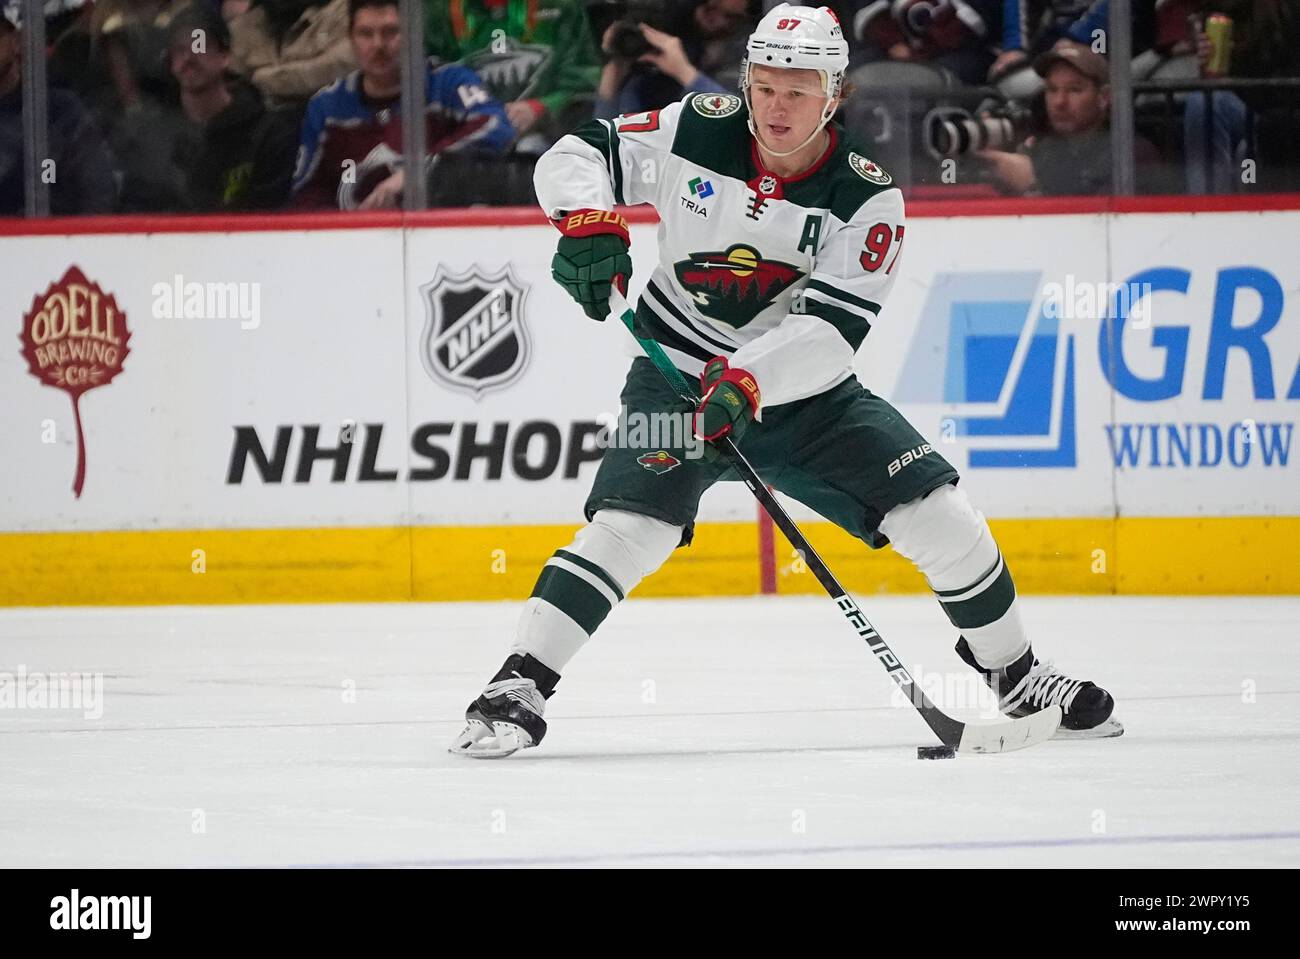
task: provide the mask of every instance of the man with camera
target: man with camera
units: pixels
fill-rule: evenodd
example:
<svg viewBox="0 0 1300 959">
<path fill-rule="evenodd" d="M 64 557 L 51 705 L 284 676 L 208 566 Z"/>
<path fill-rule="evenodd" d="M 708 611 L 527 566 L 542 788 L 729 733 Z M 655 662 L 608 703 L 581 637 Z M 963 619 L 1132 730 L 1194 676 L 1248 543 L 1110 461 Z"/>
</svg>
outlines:
<svg viewBox="0 0 1300 959">
<path fill-rule="evenodd" d="M 602 36 L 602 51 L 610 58 L 602 70 L 598 88 L 595 116 L 602 119 L 659 108 L 676 101 L 689 92 L 724 93 L 736 85 L 726 81 L 738 76 L 749 21 L 746 0 L 692 0 L 669 6 L 661 18 L 650 13 L 662 11 L 658 5 L 640 10 L 630 5 L 628 15 L 611 23 Z M 657 27 L 645 19 L 656 20 Z"/>
<path fill-rule="evenodd" d="M 1063 39 L 1035 61 L 1034 70 L 1045 79 L 1044 100 L 1048 130 L 1042 136 L 1026 138 L 1022 153 L 993 149 L 975 150 L 972 155 L 983 163 L 990 178 L 1005 192 L 1016 195 L 1098 195 L 1111 190 L 1111 148 L 1109 126 L 1109 67 L 1106 60 L 1087 46 Z M 1136 143 L 1136 161 L 1141 168 L 1157 160 L 1153 145 L 1139 138 Z"/>
</svg>

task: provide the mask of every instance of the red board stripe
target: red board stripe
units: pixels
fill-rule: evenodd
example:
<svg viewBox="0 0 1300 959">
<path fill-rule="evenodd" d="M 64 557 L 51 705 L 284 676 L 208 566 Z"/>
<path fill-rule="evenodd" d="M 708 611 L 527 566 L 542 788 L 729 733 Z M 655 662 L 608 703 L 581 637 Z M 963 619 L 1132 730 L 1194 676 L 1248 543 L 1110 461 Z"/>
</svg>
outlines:
<svg viewBox="0 0 1300 959">
<path fill-rule="evenodd" d="M 760 504 L 757 509 L 760 594 L 775 594 L 777 590 L 776 565 L 774 525 L 770 517 Z"/>
<path fill-rule="evenodd" d="M 13 236 L 181 233 L 224 233 L 374 229 L 542 226 L 549 222 L 540 209 L 532 207 L 496 207 L 434 210 L 408 214 L 397 211 L 367 212 L 320 212 L 228 215 L 125 215 L 36 219 L 0 218 L 0 236 Z M 913 218 L 1068 215 L 1073 214 L 1127 213 L 1180 214 L 1300 210 L 1300 193 L 1205 197 L 1164 196 L 1156 197 L 1073 197 L 1012 199 L 920 200 L 907 203 L 907 215 Z M 656 213 L 648 207 L 620 208 L 630 223 L 650 224 L 659 222 Z"/>
</svg>

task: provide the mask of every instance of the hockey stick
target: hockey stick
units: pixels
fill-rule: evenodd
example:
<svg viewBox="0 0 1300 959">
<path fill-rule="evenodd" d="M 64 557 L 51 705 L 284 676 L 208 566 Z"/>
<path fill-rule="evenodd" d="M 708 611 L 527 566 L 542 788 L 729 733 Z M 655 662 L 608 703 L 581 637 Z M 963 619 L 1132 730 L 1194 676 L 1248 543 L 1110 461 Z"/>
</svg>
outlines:
<svg viewBox="0 0 1300 959">
<path fill-rule="evenodd" d="M 857 634 L 868 643 L 869 648 L 941 742 L 961 752 L 986 753 L 1004 752 L 1031 746 L 1051 738 L 1060 724 L 1062 713 L 1059 706 L 1051 706 L 1025 717 L 986 724 L 967 724 L 950 717 L 934 705 L 826 565 L 728 435 L 713 443 L 751 491 L 776 525 L 795 548 Z M 652 362 L 682 399 L 694 406 L 699 398 L 656 341 L 638 333 L 634 311 L 616 290 L 610 298 L 611 314 L 618 315 Z"/>
</svg>

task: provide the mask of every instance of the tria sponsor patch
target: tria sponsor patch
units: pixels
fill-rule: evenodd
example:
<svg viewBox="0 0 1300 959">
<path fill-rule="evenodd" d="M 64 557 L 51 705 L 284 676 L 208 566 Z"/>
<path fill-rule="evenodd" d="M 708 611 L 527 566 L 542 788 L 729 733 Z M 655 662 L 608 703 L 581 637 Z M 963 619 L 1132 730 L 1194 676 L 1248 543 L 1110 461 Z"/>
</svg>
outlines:
<svg viewBox="0 0 1300 959">
<path fill-rule="evenodd" d="M 646 469 L 659 476 L 679 466 L 681 461 L 665 451 L 661 450 L 656 452 L 643 455 L 637 458 L 637 462 Z"/>
</svg>

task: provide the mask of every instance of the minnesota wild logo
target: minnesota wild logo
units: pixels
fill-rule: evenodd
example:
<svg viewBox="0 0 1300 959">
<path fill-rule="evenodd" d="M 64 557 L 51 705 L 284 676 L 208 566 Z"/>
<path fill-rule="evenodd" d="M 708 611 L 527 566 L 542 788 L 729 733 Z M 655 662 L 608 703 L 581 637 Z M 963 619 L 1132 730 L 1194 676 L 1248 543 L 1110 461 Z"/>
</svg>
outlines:
<svg viewBox="0 0 1300 959">
<path fill-rule="evenodd" d="M 803 276 L 801 271 L 788 263 L 765 259 L 756 248 L 743 244 L 734 244 L 723 252 L 699 252 L 673 264 L 678 282 L 702 314 L 736 328 L 745 326 Z"/>
<path fill-rule="evenodd" d="M 691 106 L 701 115 L 710 118 L 720 118 L 732 115 L 740 110 L 743 102 L 740 97 L 729 94 L 714 94 L 702 93 L 692 97 Z"/>
<path fill-rule="evenodd" d="M 478 73 L 483 83 L 493 94 L 504 102 L 537 96 L 539 79 L 545 76 L 547 66 L 555 54 L 549 45 L 523 43 L 504 35 L 504 31 L 493 31 L 499 35 L 489 46 L 466 58 L 466 64 Z"/>
<path fill-rule="evenodd" d="M 637 462 L 645 468 L 657 475 L 661 475 L 680 465 L 680 461 L 665 451 L 661 450 L 653 453 L 649 453 L 638 457 Z"/>
<path fill-rule="evenodd" d="M 880 185 L 887 185 L 892 182 L 892 177 L 874 162 L 856 153 L 850 152 L 848 160 L 850 167 L 860 176 L 870 182 Z"/>
</svg>

